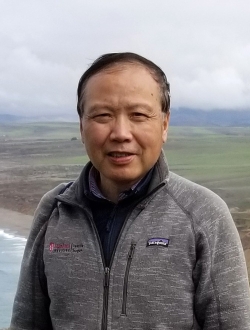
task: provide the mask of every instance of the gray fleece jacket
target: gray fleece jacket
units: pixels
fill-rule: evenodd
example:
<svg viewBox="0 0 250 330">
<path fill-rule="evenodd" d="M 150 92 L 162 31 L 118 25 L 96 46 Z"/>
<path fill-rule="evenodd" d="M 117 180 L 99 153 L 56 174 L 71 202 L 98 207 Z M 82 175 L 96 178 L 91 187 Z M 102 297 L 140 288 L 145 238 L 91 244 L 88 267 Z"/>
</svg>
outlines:
<svg viewBox="0 0 250 330">
<path fill-rule="evenodd" d="M 11 329 L 40 330 L 84 330 L 128 330 L 199 330 L 250 330 L 250 295 L 246 267 L 240 239 L 228 209 L 224 202 L 216 195 L 207 189 L 169 172 L 162 154 L 155 167 L 148 194 L 140 201 L 126 220 L 119 237 L 112 259 L 110 268 L 104 267 L 103 254 L 99 239 L 83 189 L 84 171 L 76 181 L 63 193 L 55 198 L 62 189 L 62 185 L 47 193 L 42 199 L 36 211 L 34 221 L 24 255 L 18 288 L 14 304 L 11 325 Z"/>
</svg>

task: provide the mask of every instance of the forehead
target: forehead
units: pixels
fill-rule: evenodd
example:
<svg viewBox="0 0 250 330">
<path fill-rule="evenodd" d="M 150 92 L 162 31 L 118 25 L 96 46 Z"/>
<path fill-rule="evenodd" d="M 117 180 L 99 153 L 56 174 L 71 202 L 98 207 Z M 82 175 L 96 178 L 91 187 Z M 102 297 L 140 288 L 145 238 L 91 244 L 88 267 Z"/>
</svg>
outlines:
<svg viewBox="0 0 250 330">
<path fill-rule="evenodd" d="M 106 90 L 108 94 L 112 90 L 116 91 L 120 89 L 120 92 L 126 92 L 133 93 L 145 91 L 150 92 L 161 91 L 158 83 L 154 77 L 154 73 L 148 68 L 142 64 L 138 63 L 117 63 L 105 68 L 91 76 L 86 83 L 83 93 L 86 102 L 86 97 L 89 97 L 95 90 L 99 89 Z"/>
</svg>

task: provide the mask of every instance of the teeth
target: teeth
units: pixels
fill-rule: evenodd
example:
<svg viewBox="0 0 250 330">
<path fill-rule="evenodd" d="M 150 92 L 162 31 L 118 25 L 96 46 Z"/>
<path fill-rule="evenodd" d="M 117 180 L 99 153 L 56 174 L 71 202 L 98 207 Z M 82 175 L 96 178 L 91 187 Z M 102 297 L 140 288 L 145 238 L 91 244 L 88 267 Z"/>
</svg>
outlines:
<svg viewBox="0 0 250 330">
<path fill-rule="evenodd" d="M 112 158 L 113 157 L 117 157 L 116 158 L 129 156 L 131 154 L 125 153 L 111 153 Z"/>
</svg>

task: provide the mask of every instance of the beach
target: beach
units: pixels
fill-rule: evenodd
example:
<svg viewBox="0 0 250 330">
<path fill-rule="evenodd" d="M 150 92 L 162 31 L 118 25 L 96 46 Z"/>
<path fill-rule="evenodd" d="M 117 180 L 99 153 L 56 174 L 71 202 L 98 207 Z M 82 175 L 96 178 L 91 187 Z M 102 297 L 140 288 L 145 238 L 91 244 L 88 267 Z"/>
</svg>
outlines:
<svg viewBox="0 0 250 330">
<path fill-rule="evenodd" d="M 0 208 L 0 229 L 4 230 L 6 232 L 10 232 L 15 235 L 27 238 L 28 237 L 33 218 L 33 216 L 24 214 L 19 212 L 9 210 L 2 208 Z"/>
</svg>

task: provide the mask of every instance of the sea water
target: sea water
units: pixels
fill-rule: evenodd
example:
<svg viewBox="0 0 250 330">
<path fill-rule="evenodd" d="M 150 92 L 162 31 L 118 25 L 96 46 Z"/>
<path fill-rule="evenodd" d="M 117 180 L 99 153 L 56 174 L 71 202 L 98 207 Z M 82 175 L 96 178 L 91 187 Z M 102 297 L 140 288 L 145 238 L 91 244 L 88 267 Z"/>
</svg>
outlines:
<svg viewBox="0 0 250 330">
<path fill-rule="evenodd" d="M 5 230 L 0 229 L 0 329 L 2 328 L 9 327 L 10 323 L 11 316 L 14 297 L 16 292 L 22 258 L 26 242 L 26 239 L 15 235 L 15 234 Z"/>
</svg>

